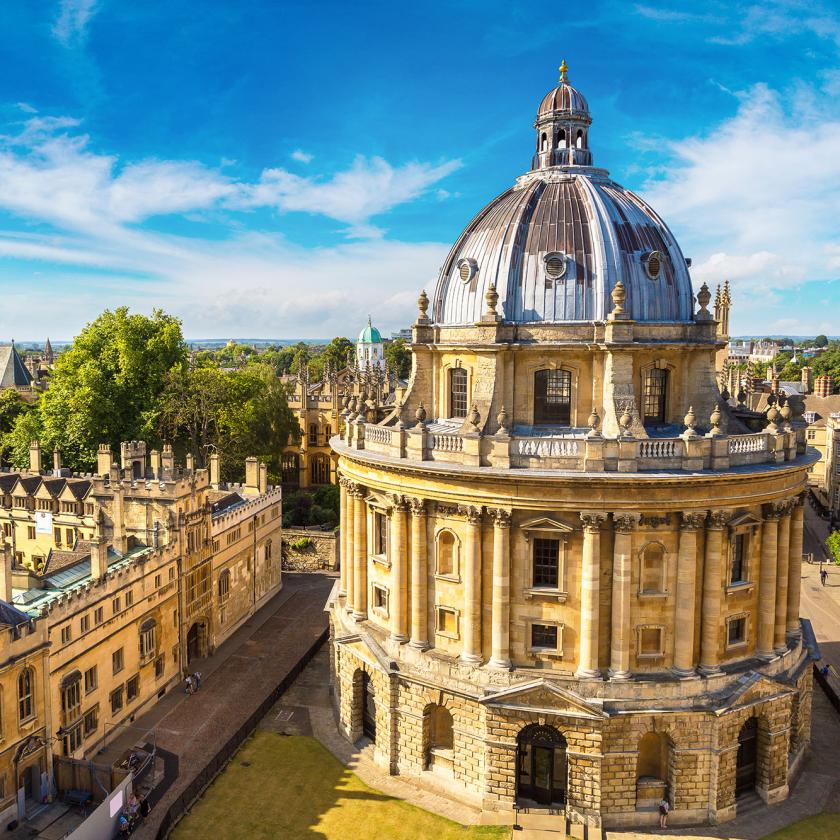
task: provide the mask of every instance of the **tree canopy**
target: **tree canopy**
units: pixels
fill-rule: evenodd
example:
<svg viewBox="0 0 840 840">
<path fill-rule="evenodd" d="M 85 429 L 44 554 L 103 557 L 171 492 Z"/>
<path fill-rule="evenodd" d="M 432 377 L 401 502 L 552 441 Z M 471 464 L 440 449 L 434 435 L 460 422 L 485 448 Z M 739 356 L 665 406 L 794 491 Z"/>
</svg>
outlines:
<svg viewBox="0 0 840 840">
<path fill-rule="evenodd" d="M 397 338 L 384 345 L 384 355 L 390 367 L 400 379 L 408 379 L 411 371 L 411 351 L 405 339 L 401 338 Z"/>
</svg>

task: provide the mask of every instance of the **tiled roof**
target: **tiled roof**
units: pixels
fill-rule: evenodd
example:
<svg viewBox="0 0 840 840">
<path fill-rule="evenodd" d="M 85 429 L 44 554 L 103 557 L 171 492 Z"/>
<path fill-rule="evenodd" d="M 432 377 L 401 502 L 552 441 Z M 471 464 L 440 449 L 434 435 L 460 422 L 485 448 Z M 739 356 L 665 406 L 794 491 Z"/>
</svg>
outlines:
<svg viewBox="0 0 840 840">
<path fill-rule="evenodd" d="M 32 386 L 32 376 L 26 368 L 14 345 L 2 345 L 0 349 L 0 388 L 21 387 Z"/>
<path fill-rule="evenodd" d="M 52 549 L 49 554 L 44 568 L 41 574 L 44 577 L 51 575 L 89 559 L 91 555 L 91 543 L 86 540 L 77 540 L 75 547 L 71 550 L 66 550 Z"/>
</svg>

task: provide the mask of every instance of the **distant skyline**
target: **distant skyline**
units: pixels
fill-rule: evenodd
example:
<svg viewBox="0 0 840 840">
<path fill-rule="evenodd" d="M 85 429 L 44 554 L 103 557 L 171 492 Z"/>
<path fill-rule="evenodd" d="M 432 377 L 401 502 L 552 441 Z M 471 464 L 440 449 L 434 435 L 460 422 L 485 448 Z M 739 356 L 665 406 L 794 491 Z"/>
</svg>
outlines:
<svg viewBox="0 0 840 840">
<path fill-rule="evenodd" d="M 473 215 L 529 167 L 536 105 L 557 80 L 557 65 L 566 57 L 571 82 L 587 96 L 594 120 L 590 138 L 595 164 L 644 197 L 669 224 L 693 266 L 694 285 L 731 280 L 734 300 L 731 328 L 738 335 L 836 334 L 840 301 L 840 10 L 833 2 L 593 2 L 570 15 L 555 4 L 456 1 L 445 4 L 226 2 L 87 0 L 17 0 L 2 5 L 0 117 L 0 340 L 69 340 L 104 308 L 126 305 L 143 313 L 158 305 L 183 320 L 185 336 L 356 336 L 370 315 L 385 335 L 412 323 L 420 288 L 431 290 L 446 252 Z"/>
</svg>

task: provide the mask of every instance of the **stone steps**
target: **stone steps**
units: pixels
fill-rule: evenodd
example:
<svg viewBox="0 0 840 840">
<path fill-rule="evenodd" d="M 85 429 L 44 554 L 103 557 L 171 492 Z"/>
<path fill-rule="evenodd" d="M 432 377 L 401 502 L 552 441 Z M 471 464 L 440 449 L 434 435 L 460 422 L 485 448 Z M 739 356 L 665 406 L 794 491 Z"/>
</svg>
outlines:
<svg viewBox="0 0 840 840">
<path fill-rule="evenodd" d="M 745 816 L 749 816 L 763 810 L 767 807 L 765 803 L 756 792 L 743 794 L 736 799 L 737 809 L 737 817 L 740 818 Z"/>
<path fill-rule="evenodd" d="M 570 837 L 576 840 L 603 840 L 604 836 L 601 828 L 571 822 L 563 813 L 539 812 L 520 812 L 518 820 L 521 831 L 514 831 L 511 836 L 516 840 L 565 840 Z"/>
</svg>

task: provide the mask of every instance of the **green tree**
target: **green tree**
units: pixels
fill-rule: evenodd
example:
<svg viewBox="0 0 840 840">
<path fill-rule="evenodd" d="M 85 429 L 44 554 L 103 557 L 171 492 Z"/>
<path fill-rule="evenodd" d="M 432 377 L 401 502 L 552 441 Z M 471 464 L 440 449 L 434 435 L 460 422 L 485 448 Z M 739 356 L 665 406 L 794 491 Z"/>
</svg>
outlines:
<svg viewBox="0 0 840 840">
<path fill-rule="evenodd" d="M 411 351 L 405 339 L 398 338 L 384 345 L 384 355 L 390 367 L 400 379 L 408 379 L 411 371 Z"/>
<path fill-rule="evenodd" d="M 825 544 L 829 552 L 829 555 L 836 564 L 840 565 L 840 531 L 833 531 L 826 539 Z"/>
<path fill-rule="evenodd" d="M 814 345 L 821 348 L 823 347 L 827 347 L 829 342 L 827 336 L 823 334 L 819 334 L 821 335 L 816 336 L 814 340 Z"/>
<path fill-rule="evenodd" d="M 49 388 L 38 402 L 38 413 L 42 428 L 42 450 L 58 445 L 67 465 L 78 470 L 90 469 L 95 465 L 98 445 L 104 442 L 116 449 L 121 441 L 142 438 L 154 444 L 153 436 L 160 398 L 169 372 L 185 364 L 186 350 L 179 320 L 156 309 L 150 317 L 130 313 L 126 306 L 113 311 L 107 310 L 84 328 L 71 347 L 60 355 L 51 376 Z"/>
<path fill-rule="evenodd" d="M 53 444 L 45 438 L 44 431 L 39 412 L 35 410 L 27 410 L 17 415 L 14 425 L 10 432 L 4 435 L 0 444 L 3 454 L 3 460 L 7 459 L 16 469 L 26 469 L 30 466 L 29 459 L 29 449 L 31 441 L 38 439 L 42 446 L 42 450 L 47 452 L 51 451 Z"/>
</svg>

